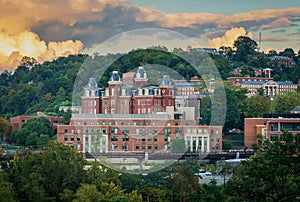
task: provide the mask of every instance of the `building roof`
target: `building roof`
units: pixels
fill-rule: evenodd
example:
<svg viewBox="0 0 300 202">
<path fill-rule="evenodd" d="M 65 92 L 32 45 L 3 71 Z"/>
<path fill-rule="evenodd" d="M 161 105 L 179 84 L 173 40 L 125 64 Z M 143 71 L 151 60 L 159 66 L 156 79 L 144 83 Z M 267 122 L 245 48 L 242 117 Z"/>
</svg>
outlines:
<svg viewBox="0 0 300 202">
<path fill-rule="evenodd" d="M 240 68 L 233 68 L 235 69 L 231 69 L 231 71 L 238 71 L 242 69 Z"/>
<path fill-rule="evenodd" d="M 269 58 L 274 59 L 281 59 L 292 60 L 294 60 L 286 56 L 272 56 Z"/>
<path fill-rule="evenodd" d="M 266 83 L 266 81 L 242 81 L 241 84 L 249 84 L 258 85 L 262 85 Z"/>
<path fill-rule="evenodd" d="M 133 78 L 135 74 L 135 72 L 125 72 L 127 73 L 123 73 L 122 76 L 124 78 L 129 78 L 127 77 L 132 78 Z"/>
<path fill-rule="evenodd" d="M 297 106 L 291 110 L 290 113 L 296 113 L 294 112 L 300 113 L 300 106 Z"/>
<path fill-rule="evenodd" d="M 278 81 L 276 82 L 280 85 L 289 85 L 294 83 L 290 81 L 289 81 Z"/>
<path fill-rule="evenodd" d="M 177 82 L 179 83 L 175 83 L 174 86 L 194 86 L 194 83 L 186 82 Z"/>
<path fill-rule="evenodd" d="M 265 70 L 262 68 L 251 68 L 255 71 L 262 70 Z"/>
<path fill-rule="evenodd" d="M 278 119 L 283 119 L 290 118 L 288 119 L 295 118 L 300 118 L 300 114 L 263 114 L 263 118 Z"/>
</svg>

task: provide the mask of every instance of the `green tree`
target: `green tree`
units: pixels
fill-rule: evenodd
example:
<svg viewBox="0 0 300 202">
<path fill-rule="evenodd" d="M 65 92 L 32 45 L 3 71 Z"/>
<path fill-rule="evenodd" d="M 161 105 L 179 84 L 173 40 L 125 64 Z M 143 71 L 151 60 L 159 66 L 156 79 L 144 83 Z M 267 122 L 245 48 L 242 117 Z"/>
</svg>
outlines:
<svg viewBox="0 0 300 202">
<path fill-rule="evenodd" d="M 271 104 L 271 111 L 274 113 L 288 113 L 295 107 L 300 105 L 300 94 L 296 92 L 283 92 L 275 95 L 274 99 Z"/>
<path fill-rule="evenodd" d="M 257 118 L 262 117 L 262 114 L 270 112 L 270 100 L 265 96 L 258 95 L 254 95 L 249 98 L 246 99 L 246 111 L 245 113 L 246 117 L 251 118 Z"/>
<path fill-rule="evenodd" d="M 287 48 L 285 49 L 284 50 L 284 51 L 279 53 L 280 56 L 284 56 L 294 59 L 295 57 L 295 53 L 293 49 L 291 48 Z"/>
<path fill-rule="evenodd" d="M 6 175 L 1 170 L 0 175 L 0 201 L 3 202 L 12 202 L 16 201 L 15 198 L 15 194 L 14 192 L 12 183 L 9 182 Z"/>
<path fill-rule="evenodd" d="M 39 146 L 42 146 L 47 145 L 49 139 L 53 134 L 53 130 L 50 121 L 44 117 L 39 117 L 37 118 L 29 119 L 27 123 L 23 125 L 22 129 L 15 131 L 12 136 L 12 141 L 16 143 L 17 145 L 33 147 L 35 148 Z"/>
<path fill-rule="evenodd" d="M 258 149 L 257 154 L 248 160 L 242 162 L 241 166 L 237 169 L 235 178 L 233 178 L 226 183 L 223 193 L 229 201 L 298 201 L 300 192 L 299 186 L 299 181 L 300 177 L 299 172 L 299 153 L 300 149 L 299 140 L 295 139 L 294 135 L 287 132 L 283 132 L 285 141 L 279 141 L 271 142 L 267 140 L 263 140 L 261 135 L 258 142 Z M 299 134 L 295 137 L 299 138 Z"/>
<path fill-rule="evenodd" d="M 185 144 L 185 140 L 182 138 L 176 137 L 178 138 L 173 139 L 171 143 L 171 152 L 181 152 L 183 153 L 187 151 L 186 145 Z"/>
<path fill-rule="evenodd" d="M 72 200 L 75 202 L 83 202 L 87 201 L 92 202 L 98 202 L 101 197 L 101 193 L 98 191 L 96 186 L 94 185 L 86 184 L 82 184 L 80 188 L 76 191 L 76 199 Z"/>
<path fill-rule="evenodd" d="M 222 193 L 222 189 L 221 187 L 217 185 L 215 180 L 211 180 L 208 184 L 203 184 L 201 188 L 202 188 L 203 192 L 201 193 L 200 198 L 198 201 L 204 202 L 208 201 L 213 202 L 219 202 L 224 201 L 224 197 Z"/>
<path fill-rule="evenodd" d="M 2 138 L 8 135 L 9 129 L 9 121 L 4 118 L 0 117 L 0 140 L 2 140 Z"/>
<path fill-rule="evenodd" d="M 257 46 L 258 46 L 256 42 L 249 37 L 245 36 L 239 36 L 234 42 L 234 47 L 236 50 L 236 60 L 244 62 L 247 62 L 247 56 L 250 54 L 256 54 Z"/>
<path fill-rule="evenodd" d="M 234 147 L 233 146 L 229 141 L 223 140 L 222 143 L 222 148 L 225 152 L 226 150 L 230 150 Z"/>
<path fill-rule="evenodd" d="M 194 158 L 190 158 L 188 159 L 182 163 L 173 164 L 172 166 L 167 169 L 167 174 L 165 182 L 166 189 L 167 189 L 172 193 L 168 193 L 171 195 L 171 200 L 176 201 L 192 201 L 196 200 L 200 193 L 199 192 L 201 191 L 198 177 L 193 174 L 198 172 L 200 167 L 199 166 L 196 159 Z"/>
<path fill-rule="evenodd" d="M 69 147 L 58 143 L 50 142 L 49 146 L 44 151 L 34 155 L 26 155 L 23 157 L 16 157 L 9 167 L 7 171 L 9 174 L 9 178 L 13 185 L 18 200 L 23 201 L 40 201 L 44 200 L 57 201 L 63 196 L 66 196 L 65 192 L 68 190 L 74 193 L 86 179 L 86 173 L 84 169 L 86 162 L 81 154 Z"/>
</svg>

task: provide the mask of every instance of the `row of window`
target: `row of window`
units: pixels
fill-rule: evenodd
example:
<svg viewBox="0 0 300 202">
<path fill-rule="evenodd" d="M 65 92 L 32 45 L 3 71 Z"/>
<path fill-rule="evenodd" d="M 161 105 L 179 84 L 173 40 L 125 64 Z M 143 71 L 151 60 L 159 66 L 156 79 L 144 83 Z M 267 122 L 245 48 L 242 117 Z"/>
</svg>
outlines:
<svg viewBox="0 0 300 202">
<path fill-rule="evenodd" d="M 74 141 L 75 140 L 74 136 L 64 136 L 64 141 Z M 78 143 L 80 141 L 80 137 L 78 135 L 77 140 Z"/>
<path fill-rule="evenodd" d="M 138 142 L 140 141 L 145 142 L 147 138 L 148 143 L 149 142 L 153 140 L 155 142 L 159 141 L 158 140 L 158 138 L 156 137 L 147 137 L 149 138 L 144 137 L 140 138 L 141 137 L 137 137 L 136 136 L 135 141 Z M 169 136 L 165 136 L 164 139 L 165 142 L 169 142 L 171 141 L 171 137 Z M 111 139 L 112 142 L 117 141 L 118 141 L 118 136 L 112 136 Z M 129 137 L 127 136 L 123 136 L 122 139 L 122 141 L 129 141 Z"/>
<path fill-rule="evenodd" d="M 133 131 L 127 128 L 122 129 L 122 131 L 123 134 L 128 134 L 132 133 L 146 135 L 146 128 L 135 128 L 135 131 Z M 204 128 L 205 129 L 200 128 L 196 129 L 197 128 L 187 128 L 186 131 L 186 133 L 191 134 L 208 134 L 208 129 Z M 104 135 L 106 132 L 106 128 L 102 128 L 102 130 L 99 128 L 96 129 L 92 128 L 89 130 L 87 127 L 85 130 L 85 133 L 101 133 L 101 131 Z M 158 131 L 158 129 L 148 128 L 148 134 L 156 134 L 162 131 Z M 119 130 L 118 128 L 111 128 L 110 133 L 113 134 L 118 134 Z M 170 128 L 164 128 L 163 132 L 166 136 L 166 134 L 170 134 L 172 133 Z M 175 134 L 179 134 L 183 132 L 182 128 L 176 128 L 175 130 Z M 214 134 L 214 132 L 217 136 L 219 133 L 219 131 L 217 130 L 212 130 L 211 129 L 210 134 Z M 78 128 L 77 133 L 80 134 L 81 134 L 81 132 Z M 271 128 L 273 128 L 270 130 L 274 131 L 274 128 L 272 124 Z M 68 133 L 68 129 L 65 129 L 65 133 Z M 72 128 L 71 133 L 74 134 L 74 130 Z M 300 130 L 300 129 L 299 129 L 296 127 L 297 130 Z M 286 128 L 288 128 L 287 125 Z"/>
<path fill-rule="evenodd" d="M 158 145 L 156 144 L 153 145 L 149 144 L 148 145 L 144 144 L 140 145 L 141 144 L 137 144 L 136 143 L 135 148 L 131 148 L 132 150 L 136 149 L 134 150 L 147 150 L 145 149 L 150 150 L 153 148 L 154 150 L 158 150 Z M 117 144 L 111 144 L 111 150 L 117 150 L 119 149 L 119 145 Z M 122 150 L 129 150 L 130 148 L 129 149 L 129 144 L 123 144 L 122 146 Z M 164 149 L 170 149 L 170 146 L 168 145 L 164 145 Z"/>
</svg>

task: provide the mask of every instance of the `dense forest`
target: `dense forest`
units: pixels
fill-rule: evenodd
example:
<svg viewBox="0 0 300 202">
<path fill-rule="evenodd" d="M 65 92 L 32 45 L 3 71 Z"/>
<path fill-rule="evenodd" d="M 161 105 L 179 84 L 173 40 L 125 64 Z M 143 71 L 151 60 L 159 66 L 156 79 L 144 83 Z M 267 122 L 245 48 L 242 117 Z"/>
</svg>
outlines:
<svg viewBox="0 0 300 202">
<path fill-rule="evenodd" d="M 3 71 L 0 76 L 0 117 L 8 119 L 14 116 L 27 114 L 31 114 L 41 111 L 54 116 L 67 116 L 63 113 L 59 111 L 59 106 L 63 106 L 70 105 L 76 101 L 75 97 L 80 98 L 82 87 L 86 84 L 88 77 L 96 77 L 99 81 L 99 86 L 106 86 L 109 76 L 113 70 L 117 70 L 121 73 L 130 71 L 141 65 L 152 65 L 153 69 L 157 68 L 166 67 L 173 71 L 178 73 L 182 78 L 188 80 L 193 76 L 205 79 L 197 70 L 196 64 L 205 72 L 210 66 L 210 59 L 217 68 L 221 78 L 225 81 L 227 77 L 234 76 L 229 71 L 238 67 L 243 70 L 239 76 L 248 75 L 253 76 L 254 73 L 252 68 L 272 68 L 274 80 L 279 80 L 283 81 L 290 80 L 296 83 L 300 78 L 300 61 L 298 52 L 297 56 L 293 49 L 287 48 L 282 52 L 277 53 L 273 50 L 266 54 L 257 51 L 257 43 L 248 37 L 239 37 L 235 42 L 235 50 L 229 47 L 221 47 L 219 54 L 208 54 L 191 49 L 190 53 L 181 49 L 168 50 L 164 47 L 152 47 L 148 49 L 143 49 L 133 50 L 126 54 L 111 54 L 104 56 L 96 54 L 92 56 L 84 55 L 71 55 L 67 57 L 62 57 L 50 62 L 46 62 L 39 64 L 32 58 L 25 58 L 20 66 L 13 72 Z M 243 129 L 243 117 L 259 117 L 262 113 L 269 112 L 287 112 L 294 106 L 300 104 L 296 98 L 294 102 L 287 106 L 281 106 L 276 104 L 270 104 L 268 100 L 259 95 L 254 98 L 247 98 L 245 95 L 247 91 L 224 82 L 227 101 L 227 112 L 225 125 L 225 129 L 236 128 Z M 275 55 L 287 56 L 296 61 L 296 66 L 291 68 L 279 66 L 268 58 Z M 201 115 L 203 116 L 202 124 L 209 124 L 211 107 L 211 102 L 209 97 L 202 99 Z M 153 70 L 151 77 L 153 79 L 162 75 Z M 257 107 L 258 99 L 266 104 Z M 287 96 L 299 98 L 299 93 L 289 95 Z M 150 80 L 150 84 L 154 84 L 155 80 Z M 205 82 L 203 82 L 203 91 L 205 91 Z M 274 103 L 278 102 L 276 100 L 283 98 L 275 98 Z M 208 72 L 213 77 L 214 73 Z M 74 85 L 75 82 L 78 86 Z"/>
</svg>

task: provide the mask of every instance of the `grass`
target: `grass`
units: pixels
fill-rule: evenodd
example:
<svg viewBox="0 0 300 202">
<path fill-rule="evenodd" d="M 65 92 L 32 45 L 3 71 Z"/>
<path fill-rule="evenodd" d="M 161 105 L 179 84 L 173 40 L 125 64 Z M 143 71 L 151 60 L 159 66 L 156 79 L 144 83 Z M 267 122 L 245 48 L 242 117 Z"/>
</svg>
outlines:
<svg viewBox="0 0 300 202">
<path fill-rule="evenodd" d="M 244 134 L 225 134 L 222 138 L 223 141 L 226 141 L 232 144 L 233 147 L 243 147 L 244 145 Z"/>
</svg>

